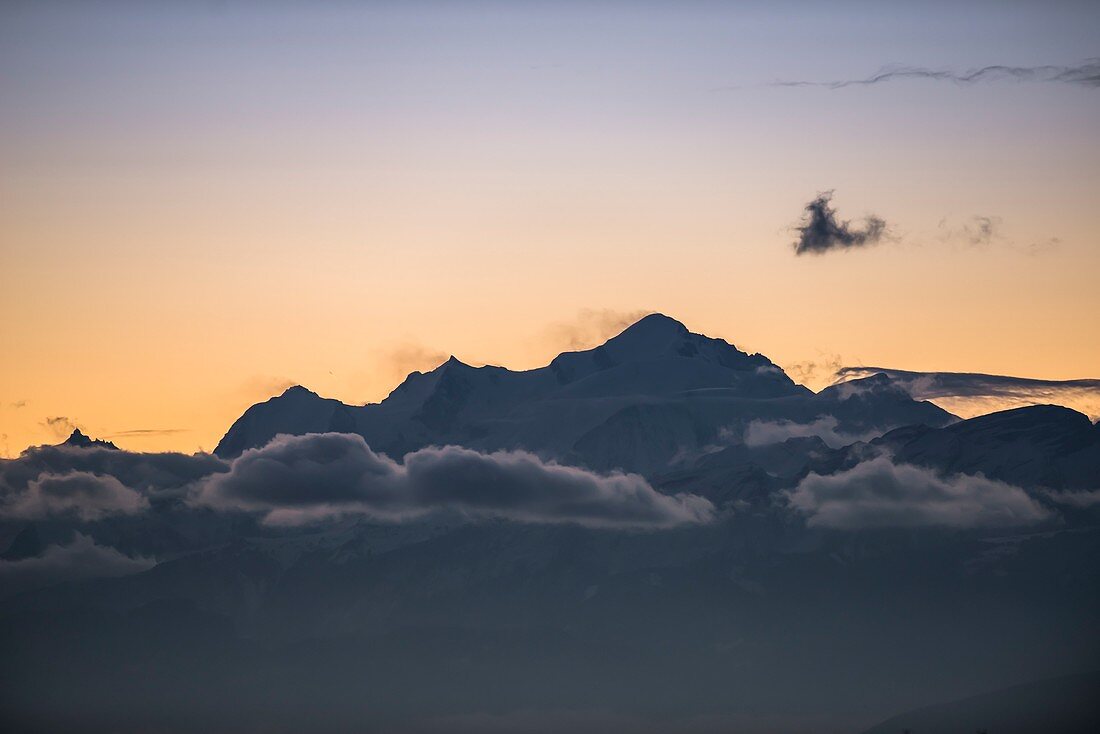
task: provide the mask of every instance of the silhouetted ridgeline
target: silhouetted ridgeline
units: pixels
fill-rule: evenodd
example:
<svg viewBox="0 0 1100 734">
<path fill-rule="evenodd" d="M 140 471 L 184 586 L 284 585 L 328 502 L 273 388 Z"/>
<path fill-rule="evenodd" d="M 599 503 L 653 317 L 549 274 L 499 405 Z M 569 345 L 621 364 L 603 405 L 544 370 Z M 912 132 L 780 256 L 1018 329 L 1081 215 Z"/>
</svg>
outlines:
<svg viewBox="0 0 1100 734">
<path fill-rule="evenodd" d="M 902 731 L 1038 731 L 1100 731 L 1096 713 L 1100 568 L 1100 429 L 1078 412 L 1040 405 L 961 421 L 880 374 L 811 393 L 770 362 L 654 314 L 594 350 L 560 355 L 545 368 L 521 372 L 449 361 L 427 374 L 415 373 L 378 405 L 349 406 L 297 387 L 247 410 L 212 454 L 132 453 L 76 433 L 62 445 L 36 447 L 0 465 L 0 712 L 6 730 L 24 732 L 361 732 L 606 731 L 805 732 Z"/>
</svg>

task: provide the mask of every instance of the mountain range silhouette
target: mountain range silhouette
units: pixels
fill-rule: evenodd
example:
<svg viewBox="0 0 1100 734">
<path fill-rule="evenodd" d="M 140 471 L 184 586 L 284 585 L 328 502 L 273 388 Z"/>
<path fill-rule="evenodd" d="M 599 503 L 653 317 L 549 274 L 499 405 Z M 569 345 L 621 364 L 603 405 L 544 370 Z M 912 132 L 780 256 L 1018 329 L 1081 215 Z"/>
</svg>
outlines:
<svg viewBox="0 0 1100 734">
<path fill-rule="evenodd" d="M 1032 406 L 961 420 L 882 373 L 811 392 L 770 361 L 654 313 L 594 349 L 561 354 L 544 367 L 525 371 L 469 366 L 452 357 L 431 372 L 414 372 L 378 404 L 349 405 L 296 386 L 244 411 L 211 454 L 140 454 L 76 433 L 61 445 L 37 447 L 0 464 L 0 669 L 5 682 L 0 713 L 9 731 L 744 731 L 859 731 L 907 710 L 882 726 L 1039 717 L 1050 732 L 1094 731 L 1097 684 L 1100 581 L 1100 428 L 1081 413 L 1059 406 Z"/>
</svg>

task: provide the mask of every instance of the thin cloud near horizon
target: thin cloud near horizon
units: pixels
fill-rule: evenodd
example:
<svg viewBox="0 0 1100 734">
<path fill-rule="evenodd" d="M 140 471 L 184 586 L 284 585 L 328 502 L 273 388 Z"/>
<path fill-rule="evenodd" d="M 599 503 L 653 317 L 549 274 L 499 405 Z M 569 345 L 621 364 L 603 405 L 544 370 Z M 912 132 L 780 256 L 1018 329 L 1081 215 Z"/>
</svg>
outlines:
<svg viewBox="0 0 1100 734">
<path fill-rule="evenodd" d="M 1100 379 L 1092 378 L 1065 380 L 1054 380 L 979 373 L 915 371 L 873 366 L 846 366 L 836 370 L 836 384 L 883 373 L 900 384 L 916 399 L 933 401 L 950 411 L 965 418 L 1015 407 L 1042 404 L 1057 404 L 1085 413 L 1093 421 L 1100 419 Z"/>
<path fill-rule="evenodd" d="M 1023 66 L 1001 65 L 991 65 L 960 71 L 901 65 L 884 67 L 874 74 L 861 78 L 826 81 L 802 80 L 782 80 L 769 83 L 769 86 L 786 87 L 815 87 L 831 89 L 838 89 L 855 86 L 870 86 L 902 79 L 923 79 L 952 82 L 962 86 L 1008 80 L 1067 84 L 1095 88 L 1100 87 L 1100 58 L 1091 58 L 1073 66 L 1053 65 Z"/>
</svg>

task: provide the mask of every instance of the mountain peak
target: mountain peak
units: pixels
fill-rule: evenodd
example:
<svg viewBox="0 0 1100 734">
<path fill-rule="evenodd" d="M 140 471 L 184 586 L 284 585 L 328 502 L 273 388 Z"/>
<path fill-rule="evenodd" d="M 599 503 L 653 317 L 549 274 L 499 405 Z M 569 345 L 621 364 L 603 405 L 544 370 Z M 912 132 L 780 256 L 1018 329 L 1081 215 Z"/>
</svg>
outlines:
<svg viewBox="0 0 1100 734">
<path fill-rule="evenodd" d="M 66 440 L 60 445 L 81 448 L 105 448 L 117 450 L 117 446 L 109 441 L 93 439 L 84 434 L 79 428 L 76 428 Z"/>
<path fill-rule="evenodd" d="M 554 359 L 549 366 L 559 384 L 565 385 L 603 373 L 598 389 L 609 395 L 626 390 L 635 393 L 662 394 L 704 388 L 728 388 L 757 397 L 805 392 L 806 388 L 795 385 L 782 371 L 763 355 L 746 353 L 724 340 L 692 332 L 682 323 L 661 313 L 651 313 L 599 346 L 585 351 L 563 353 Z M 632 375 L 629 379 L 618 373 L 610 373 L 614 370 L 627 370 Z M 596 389 L 593 383 L 584 389 Z"/>
<path fill-rule="evenodd" d="M 92 442 L 90 438 L 83 433 L 79 428 L 75 428 L 64 443 L 65 445 L 80 446 L 90 446 Z"/>
<path fill-rule="evenodd" d="M 300 385 L 293 385 L 285 390 L 280 397 L 307 396 L 319 397 L 316 393 Z"/>
<path fill-rule="evenodd" d="M 623 359 L 636 359 L 670 351 L 692 334 L 685 325 L 676 320 L 662 314 L 655 313 L 642 318 L 608 341 L 601 348 L 619 353 Z"/>
<path fill-rule="evenodd" d="M 680 336 L 690 333 L 687 327 L 682 323 L 666 315 L 655 312 L 643 317 L 620 333 L 620 337 L 630 334 L 649 337 L 672 336 Z"/>
<path fill-rule="evenodd" d="M 979 429 L 995 428 L 999 430 L 1019 431 L 1056 430 L 1076 432 L 1088 431 L 1093 426 L 1087 415 L 1067 407 L 1051 404 L 1039 404 L 1008 409 L 979 416 L 966 421 L 967 427 Z"/>
</svg>

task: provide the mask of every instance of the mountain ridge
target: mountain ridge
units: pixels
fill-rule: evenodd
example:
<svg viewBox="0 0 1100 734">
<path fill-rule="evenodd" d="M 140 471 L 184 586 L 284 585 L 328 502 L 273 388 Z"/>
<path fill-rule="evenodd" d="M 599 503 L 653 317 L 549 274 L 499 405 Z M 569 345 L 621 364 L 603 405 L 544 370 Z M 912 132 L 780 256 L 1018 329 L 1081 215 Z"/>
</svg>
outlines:
<svg viewBox="0 0 1100 734">
<path fill-rule="evenodd" d="M 69 730 L 65 717 L 95 717 L 120 689 L 144 696 L 152 679 L 161 695 L 149 709 L 214 732 L 227 711 L 264 711 L 263 728 L 317 730 L 316 721 L 336 714 L 342 732 L 388 717 L 423 732 L 423 717 L 477 715 L 487 710 L 590 710 L 593 700 L 613 711 L 686 715 L 798 710 L 860 715 L 859 727 L 922 701 L 949 700 L 960 691 L 991 690 L 1009 680 L 1095 667 L 1100 495 L 1100 431 L 1080 413 L 1056 406 L 1035 406 L 963 420 L 912 396 L 888 375 L 870 375 L 814 393 L 794 383 L 768 360 L 657 315 L 590 350 L 560 355 L 547 366 L 521 372 L 449 359 L 431 371 L 411 373 L 383 402 L 356 407 L 296 385 L 244 412 L 219 446 L 225 457 L 39 447 L 0 465 L 13 515 L 0 529 L 1 564 L 21 586 L 0 586 L 0 668 L 27 699 L 45 703 L 16 713 Z M 655 504 L 682 497 L 714 509 L 702 522 L 641 526 L 586 525 L 560 516 L 578 494 L 614 511 L 635 495 Z M 134 710 L 118 706 L 102 731 L 130 730 Z M 83 506 L 114 508 L 112 515 L 73 514 Z M 602 719 L 583 731 L 617 731 Z M 837 676 L 838 650 L 852 664 Z M 132 491 L 149 505 L 132 513 Z M 67 666 L 40 666 L 42 659 L 65 659 Z M 267 443 L 277 434 L 314 434 Z M 735 718 L 720 731 L 744 731 Z M 229 720 L 223 731 L 246 730 Z"/>
<path fill-rule="evenodd" d="M 915 401 L 886 378 L 867 378 L 844 389 L 815 393 L 794 381 L 765 355 L 746 353 L 727 341 L 691 332 L 682 322 L 654 312 L 594 348 L 561 353 L 544 366 L 519 372 L 495 365 L 472 367 L 452 356 L 432 371 L 410 373 L 382 402 L 353 406 L 298 387 L 248 409 L 229 429 L 214 452 L 227 459 L 268 442 L 274 435 L 330 431 L 358 433 L 375 449 L 397 456 L 431 444 L 457 444 L 483 450 L 522 449 L 591 467 L 645 472 L 658 470 L 680 450 L 701 450 L 723 432 L 739 432 L 753 419 L 809 423 L 824 415 L 832 416 L 841 430 L 858 436 L 914 423 L 942 426 L 956 419 L 933 404 Z M 670 435 L 650 430 L 671 416 L 683 426 L 678 435 L 690 444 L 674 447 Z M 847 404 L 853 390 L 859 390 L 858 403 Z"/>
</svg>

